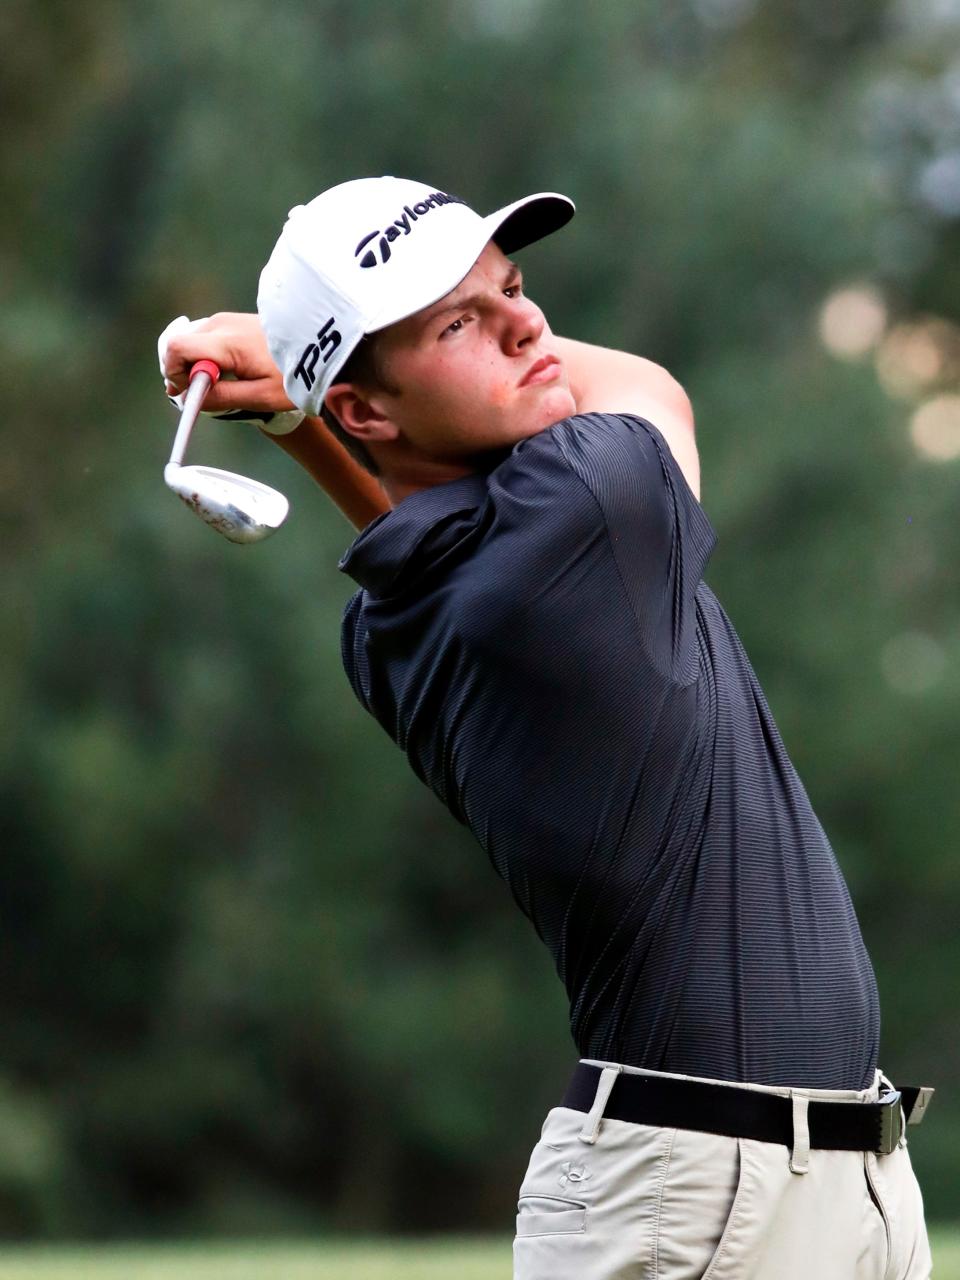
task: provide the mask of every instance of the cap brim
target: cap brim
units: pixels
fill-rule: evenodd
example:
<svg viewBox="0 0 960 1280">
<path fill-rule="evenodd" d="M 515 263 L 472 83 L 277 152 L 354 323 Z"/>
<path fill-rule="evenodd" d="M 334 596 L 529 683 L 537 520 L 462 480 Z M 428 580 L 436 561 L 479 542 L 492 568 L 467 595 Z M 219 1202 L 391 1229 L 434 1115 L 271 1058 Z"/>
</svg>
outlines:
<svg viewBox="0 0 960 1280">
<path fill-rule="evenodd" d="M 507 254 L 515 252 L 543 238 L 564 226 L 571 220 L 575 212 L 575 205 L 568 197 L 555 193 L 539 193 L 517 201 L 484 219 L 484 224 L 490 228 L 489 237 Z"/>
<path fill-rule="evenodd" d="M 404 305 L 380 313 L 364 332 L 370 333 L 380 331 L 434 304 L 458 286 L 469 273 L 487 244 L 492 240 L 505 253 L 513 253 L 561 228 L 574 216 L 576 206 L 568 197 L 555 193 L 538 193 L 519 200 L 482 219 L 457 248 L 455 256 L 435 257 L 430 271 L 424 273 L 421 266 L 415 298 L 409 295 Z"/>
</svg>

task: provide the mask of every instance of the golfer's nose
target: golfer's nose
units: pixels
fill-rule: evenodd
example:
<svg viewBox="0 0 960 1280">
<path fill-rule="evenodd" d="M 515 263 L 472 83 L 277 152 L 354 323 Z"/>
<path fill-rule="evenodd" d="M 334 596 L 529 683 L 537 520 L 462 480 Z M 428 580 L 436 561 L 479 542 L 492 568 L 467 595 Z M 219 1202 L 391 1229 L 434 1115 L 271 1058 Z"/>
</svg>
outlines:
<svg viewBox="0 0 960 1280">
<path fill-rule="evenodd" d="M 504 350 L 509 354 L 519 354 L 529 345 L 535 345 L 545 328 L 545 318 L 539 307 L 527 298 L 522 297 L 512 300 L 507 310 L 503 332 L 503 340 Z"/>
</svg>

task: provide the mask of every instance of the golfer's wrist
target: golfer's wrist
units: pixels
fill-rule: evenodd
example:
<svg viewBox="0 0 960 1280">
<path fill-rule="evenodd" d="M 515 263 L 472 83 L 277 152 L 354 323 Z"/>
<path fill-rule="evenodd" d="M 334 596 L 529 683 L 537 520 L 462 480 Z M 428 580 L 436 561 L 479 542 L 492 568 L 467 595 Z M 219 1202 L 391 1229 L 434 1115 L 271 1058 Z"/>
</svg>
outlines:
<svg viewBox="0 0 960 1280">
<path fill-rule="evenodd" d="M 258 423 L 265 432 L 274 436 L 282 436 L 290 434 L 298 428 L 304 420 L 304 413 L 298 409 L 294 408 L 287 410 L 279 411 L 265 417 L 264 421 Z"/>
</svg>

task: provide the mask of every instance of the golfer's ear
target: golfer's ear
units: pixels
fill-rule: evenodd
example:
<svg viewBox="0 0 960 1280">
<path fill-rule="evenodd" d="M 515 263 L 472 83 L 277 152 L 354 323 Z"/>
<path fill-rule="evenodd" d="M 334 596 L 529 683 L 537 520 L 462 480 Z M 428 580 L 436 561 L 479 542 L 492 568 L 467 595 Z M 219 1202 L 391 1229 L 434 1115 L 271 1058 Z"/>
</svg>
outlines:
<svg viewBox="0 0 960 1280">
<path fill-rule="evenodd" d="M 399 430 L 385 413 L 354 384 L 348 383 L 336 383 L 328 389 L 324 402 L 325 408 L 332 412 L 345 430 L 362 441 L 380 441 L 396 439 Z"/>
</svg>

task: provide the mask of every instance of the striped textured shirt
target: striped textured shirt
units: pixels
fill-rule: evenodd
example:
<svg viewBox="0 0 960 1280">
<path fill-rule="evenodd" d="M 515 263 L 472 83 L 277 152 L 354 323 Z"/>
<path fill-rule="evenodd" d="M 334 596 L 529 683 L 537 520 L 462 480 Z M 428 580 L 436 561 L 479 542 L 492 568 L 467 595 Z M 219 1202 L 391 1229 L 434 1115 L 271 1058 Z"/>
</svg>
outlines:
<svg viewBox="0 0 960 1280">
<path fill-rule="evenodd" d="M 474 834 L 550 951 L 569 997 L 573 1038 L 581 1055 L 666 1071 L 765 1084 L 854 1089 L 872 1084 L 878 1049 L 879 1013 L 875 979 L 841 870 L 786 751 L 740 640 L 702 575 L 716 540 L 712 528 L 656 427 L 631 415 L 589 414 L 568 419 L 519 443 L 488 470 L 412 494 L 360 534 L 340 564 L 362 587 L 347 604 L 342 628 L 343 663 L 358 699 L 405 752 L 415 772 Z"/>
</svg>

